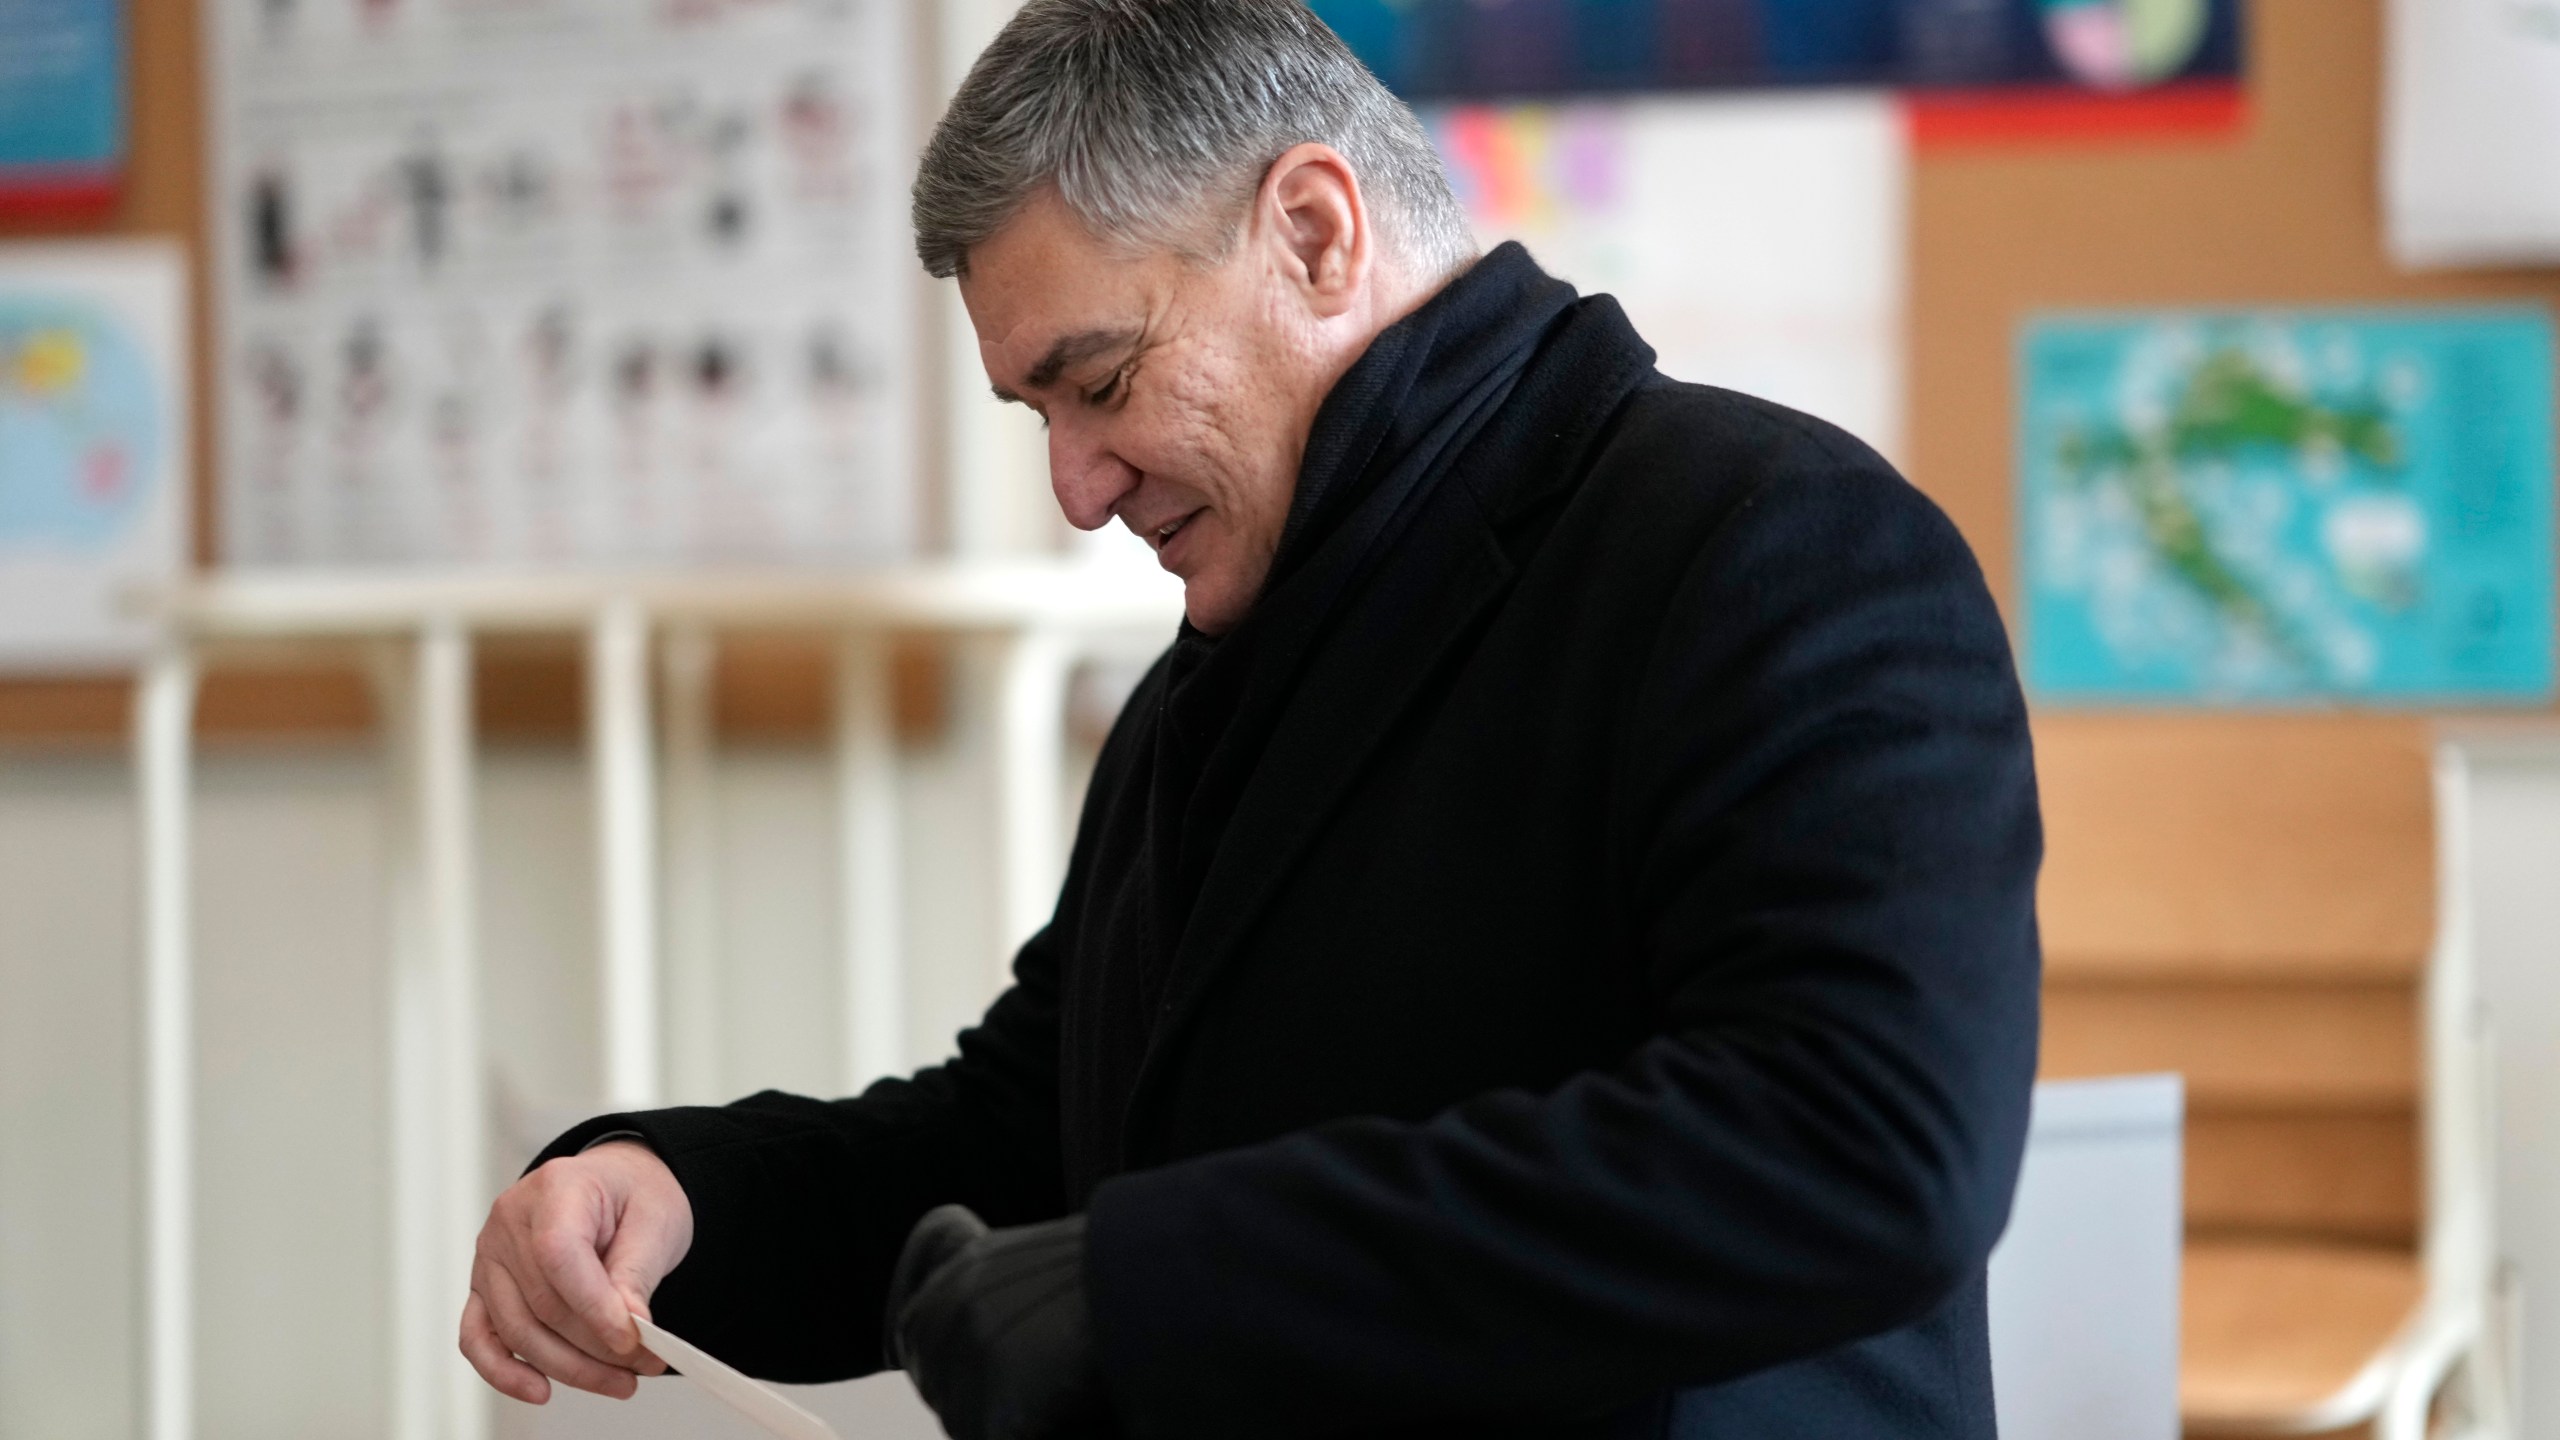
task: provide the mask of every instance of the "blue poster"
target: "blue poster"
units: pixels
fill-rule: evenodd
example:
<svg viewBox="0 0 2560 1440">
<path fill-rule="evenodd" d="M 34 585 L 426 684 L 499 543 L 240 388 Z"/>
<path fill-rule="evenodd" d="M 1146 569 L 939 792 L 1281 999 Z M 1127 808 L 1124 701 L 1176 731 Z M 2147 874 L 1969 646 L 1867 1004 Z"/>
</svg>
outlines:
<svg viewBox="0 0 2560 1440">
<path fill-rule="evenodd" d="M 2231 81 L 2241 68 L 2241 0 L 1312 0 L 1312 7 L 1386 83 L 1410 100 L 1504 99 L 1619 91 L 1817 85 L 1920 87 L 2074 86 L 2113 92 L 2179 81 Z"/>
<path fill-rule="evenodd" d="M 40 551 L 58 554 L 94 553 L 113 546 L 160 498 L 154 491 L 167 481 L 149 458 L 163 453 L 162 377 L 154 358 L 110 308 L 78 298 L 28 294 L 0 279 L 0 561 Z"/>
<path fill-rule="evenodd" d="M 2554 685 L 2554 343 L 2548 314 L 2521 308 L 2188 313 L 2040 318 L 2020 343 L 2018 439 L 2020 574 L 2027 682 L 2040 701 L 2081 704 L 2546 703 Z"/>
<path fill-rule="evenodd" d="M 0 246 L 0 669 L 63 673 L 125 665 L 151 642 L 156 626 L 125 610 L 125 599 L 137 585 L 162 585 L 181 572 L 189 534 L 184 448 L 187 430 L 183 353 L 185 256 L 177 243 L 152 240 Z"/>
<path fill-rule="evenodd" d="M 122 0 L 0 0 L 0 190 L 95 185 L 110 182 L 122 169 L 125 147 Z"/>
</svg>

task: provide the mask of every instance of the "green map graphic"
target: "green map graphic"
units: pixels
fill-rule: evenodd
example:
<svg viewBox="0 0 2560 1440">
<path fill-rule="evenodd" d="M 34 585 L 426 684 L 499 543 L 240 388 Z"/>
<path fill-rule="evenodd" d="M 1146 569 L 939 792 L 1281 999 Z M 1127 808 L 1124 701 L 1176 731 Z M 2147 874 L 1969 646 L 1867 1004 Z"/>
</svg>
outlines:
<svg viewBox="0 0 2560 1440">
<path fill-rule="evenodd" d="M 2551 688 L 2551 345 L 2548 321 L 2530 311 L 2059 318 L 2032 327 L 2022 348 L 2021 478 L 2029 681 L 2045 699 L 2239 702 L 2350 698 L 2415 701 L 2541 697 Z"/>
</svg>

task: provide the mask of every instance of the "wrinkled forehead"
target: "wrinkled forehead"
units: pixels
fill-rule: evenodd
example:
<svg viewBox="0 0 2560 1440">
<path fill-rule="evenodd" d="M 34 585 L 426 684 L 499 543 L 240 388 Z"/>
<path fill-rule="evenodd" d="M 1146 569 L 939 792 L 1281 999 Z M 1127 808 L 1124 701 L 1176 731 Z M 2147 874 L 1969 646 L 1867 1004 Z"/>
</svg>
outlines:
<svg viewBox="0 0 2560 1440">
<path fill-rule="evenodd" d="M 1181 262 L 1168 254 L 1134 253 L 1096 238 L 1054 198 L 1034 198 L 1002 230 L 972 249 L 959 285 L 986 368 L 1000 390 L 1040 389 L 1054 380 L 1057 368 L 1099 352 L 1101 339 L 1143 329 L 1180 278 Z"/>
</svg>

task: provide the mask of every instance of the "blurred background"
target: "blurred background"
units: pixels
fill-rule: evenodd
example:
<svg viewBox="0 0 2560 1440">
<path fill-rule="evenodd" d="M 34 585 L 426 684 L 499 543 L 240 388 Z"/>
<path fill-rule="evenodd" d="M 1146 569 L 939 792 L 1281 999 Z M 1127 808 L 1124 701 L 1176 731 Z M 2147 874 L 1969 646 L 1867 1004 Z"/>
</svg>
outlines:
<svg viewBox="0 0 2560 1440">
<path fill-rule="evenodd" d="M 915 150 L 1006 0 L 0 0 L 0 1437 L 746 1434 L 681 1394 L 530 1410 L 486 1396 L 452 1350 L 470 1237 L 488 1200 L 553 1132 L 599 1108 L 850 1087 L 946 1054 L 1052 898 L 1091 750 L 1178 611 L 1178 591 L 1126 535 L 1075 536 L 1050 501 L 1037 422 L 990 400 L 955 294 L 918 273 L 903 208 Z M 1672 376 L 1760 393 L 1842 424 L 1895 460 L 1965 531 L 2010 622 L 2033 706 L 2048 830 L 2046 1076 L 2178 1075 L 2166 1105 L 2040 1110 L 2005 1322 L 2079 1347 L 2002 1342 L 2004 1428 L 2022 1437 L 2333 1430 L 2559 1435 L 2560 1175 L 2560 724 L 2554 723 L 2552 302 L 2560 299 L 2560 5 L 2547 0 L 1322 0 L 1313 7 L 1420 109 L 1480 230 L 1623 302 Z M 849 1434 L 933 1434 L 895 1377 L 813 1399 Z"/>
</svg>

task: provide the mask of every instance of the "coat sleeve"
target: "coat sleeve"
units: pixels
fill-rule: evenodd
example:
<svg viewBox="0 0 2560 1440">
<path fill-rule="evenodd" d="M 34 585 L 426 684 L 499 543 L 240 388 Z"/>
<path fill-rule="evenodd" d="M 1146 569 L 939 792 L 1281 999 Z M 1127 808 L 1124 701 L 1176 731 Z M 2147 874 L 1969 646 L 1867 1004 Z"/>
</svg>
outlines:
<svg viewBox="0 0 2560 1440">
<path fill-rule="evenodd" d="M 2032 897 L 2042 847 L 2025 716 L 2003 628 L 1969 551 L 1937 510 L 1875 461 L 1839 447 L 1769 481 L 1710 533 L 1669 600 L 1629 714 L 1611 804 L 1613 870 L 1623 905 L 1635 949 L 1572 962 L 1641 966 L 1655 1033 L 1616 1063 L 1543 1092 L 1484 1093 L 1419 1123 L 1360 1118 L 1111 1180 L 1091 1204 L 1088 1277 L 1115 1400 L 1132 1435 L 1264 1437 L 1382 1431 L 1425 1421 L 1567 1423 L 1842 1346 L 1914 1322 L 1979 1274 L 2008 1213 L 2033 1077 L 2039 960 Z"/>
<path fill-rule="evenodd" d="M 692 1248 L 651 1300 L 658 1321 L 750 1374 L 797 1384 L 844 1379 L 881 1369 L 880 1317 L 890 1271 L 913 1222 L 935 1204 L 964 1202 L 998 1225 L 1052 1218 L 1064 1211 L 1057 1120 L 1056 958 L 1046 929 L 1016 958 L 1015 983 L 959 1041 L 957 1058 L 906 1078 L 879 1081 L 855 1099 L 823 1100 L 767 1091 L 722 1107 L 689 1107 L 595 1117 L 559 1137 L 535 1160 L 537 1165 L 619 1132 L 633 1132 L 664 1157 L 683 1187 L 695 1216 Z"/>
</svg>

